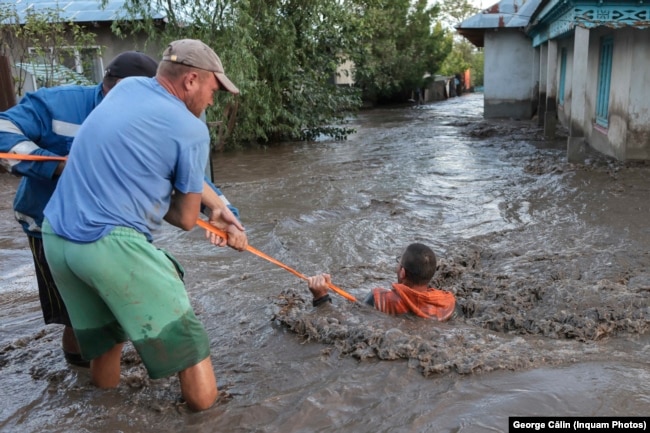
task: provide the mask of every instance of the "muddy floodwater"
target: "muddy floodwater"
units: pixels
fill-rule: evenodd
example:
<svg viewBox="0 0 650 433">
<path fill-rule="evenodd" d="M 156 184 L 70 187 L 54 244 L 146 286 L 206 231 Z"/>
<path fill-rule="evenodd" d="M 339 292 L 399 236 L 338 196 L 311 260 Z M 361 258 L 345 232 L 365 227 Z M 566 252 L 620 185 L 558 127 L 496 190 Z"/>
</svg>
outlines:
<svg viewBox="0 0 650 433">
<path fill-rule="evenodd" d="M 187 233 L 167 225 L 157 236 L 156 244 L 173 252 L 185 267 L 187 290 L 211 340 L 212 359 L 221 395 L 216 407 L 199 414 L 190 413 L 181 401 L 177 378 L 150 381 L 130 344 L 123 354 L 121 384 L 116 390 L 98 390 L 89 384 L 88 370 L 66 366 L 60 348 L 61 327 L 43 325 L 31 257 L 25 238 L 10 209 L 18 179 L 0 172 L 0 431 L 28 433 L 55 432 L 506 432 L 509 416 L 650 415 L 650 164 L 617 162 L 593 153 L 579 166 L 566 162 L 566 134 L 560 128 L 557 140 L 545 141 L 535 121 L 484 121 L 482 94 L 473 94 L 435 104 L 365 111 L 350 123 L 357 130 L 346 142 L 299 143 L 220 154 L 214 160 L 216 182 L 241 212 L 251 245 L 306 275 L 329 272 L 335 284 L 360 299 L 373 287 L 387 287 L 395 278 L 395 259 L 410 241 L 430 244 L 440 261 L 433 285 L 456 294 L 461 313 L 447 324 L 410 317 L 389 317 L 333 294 L 333 305 L 313 310 L 305 281 L 250 253 L 210 247 L 199 228 Z"/>
</svg>

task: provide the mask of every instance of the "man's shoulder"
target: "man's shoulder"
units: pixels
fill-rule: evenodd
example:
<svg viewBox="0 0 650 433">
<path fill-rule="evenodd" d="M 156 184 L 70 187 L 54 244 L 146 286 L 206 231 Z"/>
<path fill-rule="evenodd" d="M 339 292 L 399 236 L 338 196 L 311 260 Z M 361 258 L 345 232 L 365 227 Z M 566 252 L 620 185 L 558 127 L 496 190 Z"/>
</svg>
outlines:
<svg viewBox="0 0 650 433">
<path fill-rule="evenodd" d="M 145 105 L 156 108 L 156 110 L 150 110 L 142 114 L 151 115 L 173 115 L 179 121 L 185 117 L 196 119 L 197 122 L 202 122 L 187 109 L 180 99 L 173 95 L 159 83 L 155 78 L 145 77 L 128 77 L 121 80 L 110 92 L 105 101 L 106 104 L 113 107 L 118 104 L 121 111 L 125 110 L 138 109 Z M 128 101 L 128 105 L 121 105 Z"/>
<path fill-rule="evenodd" d="M 434 287 L 430 286 L 427 291 L 427 293 L 431 293 L 449 297 L 456 298 L 455 297 L 454 293 L 448 290 L 441 289 Z"/>
<path fill-rule="evenodd" d="M 363 303 L 371 306 L 375 306 L 375 298 L 377 297 L 381 298 L 392 297 L 398 296 L 393 289 L 389 289 L 381 287 L 377 287 L 370 290 L 365 298 L 364 297 Z"/>
<path fill-rule="evenodd" d="M 20 103 L 28 103 L 34 101 L 38 101 L 51 108 L 60 108 L 69 109 L 73 107 L 79 107 L 89 103 L 92 106 L 100 100 L 101 85 L 91 86 L 70 85 L 68 86 L 61 86 L 46 88 L 41 88 L 34 92 L 26 94 Z"/>
<path fill-rule="evenodd" d="M 28 95 L 35 95 L 49 97 L 53 95 L 70 95 L 81 94 L 83 95 L 94 94 L 101 89 L 101 84 L 96 85 L 87 86 L 79 85 L 67 85 L 51 87 L 46 87 L 40 88 L 34 92 L 28 93 Z"/>
</svg>

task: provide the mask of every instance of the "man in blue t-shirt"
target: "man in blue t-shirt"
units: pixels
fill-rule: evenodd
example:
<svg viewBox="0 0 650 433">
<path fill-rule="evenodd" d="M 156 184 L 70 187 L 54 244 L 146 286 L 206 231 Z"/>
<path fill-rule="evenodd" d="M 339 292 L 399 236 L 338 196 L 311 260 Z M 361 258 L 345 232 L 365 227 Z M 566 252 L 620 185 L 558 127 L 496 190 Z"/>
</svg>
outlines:
<svg viewBox="0 0 650 433">
<path fill-rule="evenodd" d="M 243 226 L 204 179 L 210 137 L 206 125 L 198 117 L 212 103 L 215 91 L 225 90 L 235 94 L 240 92 L 225 75 L 220 59 L 209 46 L 198 40 L 185 39 L 171 42 L 165 51 L 155 78 L 130 78 L 123 80 L 87 118 L 75 138 L 65 170 L 53 195 L 44 212 L 43 241 L 50 268 L 68 309 L 83 358 L 91 360 L 91 380 L 99 388 L 111 388 L 119 385 L 121 352 L 125 341 L 131 340 L 152 379 L 161 378 L 177 373 L 180 379 L 181 393 L 191 410 L 205 410 L 215 402 L 218 390 L 210 358 L 209 340 L 204 328 L 193 312 L 184 286 L 182 266 L 168 253 L 153 246 L 152 241 L 163 220 L 184 230 L 191 230 L 195 225 L 202 205 L 208 208 L 209 222 L 227 233 L 227 239 L 208 233 L 212 244 L 244 250 L 248 245 Z"/>
</svg>

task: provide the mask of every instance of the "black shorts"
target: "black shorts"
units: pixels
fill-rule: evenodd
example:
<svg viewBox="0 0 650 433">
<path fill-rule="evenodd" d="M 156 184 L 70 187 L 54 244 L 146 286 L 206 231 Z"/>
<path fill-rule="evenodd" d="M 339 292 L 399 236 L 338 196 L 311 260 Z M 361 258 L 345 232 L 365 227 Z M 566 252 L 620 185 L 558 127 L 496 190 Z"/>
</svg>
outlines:
<svg viewBox="0 0 650 433">
<path fill-rule="evenodd" d="M 45 256 L 42 239 L 31 236 L 27 236 L 34 261 L 40 301 L 45 324 L 62 324 L 67 326 L 71 326 L 70 319 L 67 310 L 51 274 Z"/>
</svg>

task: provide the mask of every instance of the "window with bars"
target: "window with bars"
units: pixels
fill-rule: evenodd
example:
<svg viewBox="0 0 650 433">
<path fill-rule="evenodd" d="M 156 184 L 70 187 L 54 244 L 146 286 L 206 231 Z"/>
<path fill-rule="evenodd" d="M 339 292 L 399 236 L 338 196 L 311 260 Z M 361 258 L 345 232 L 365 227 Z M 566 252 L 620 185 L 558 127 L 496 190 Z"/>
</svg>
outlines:
<svg viewBox="0 0 650 433">
<path fill-rule="evenodd" d="M 596 122 L 597 124 L 606 128 L 608 127 L 608 116 L 610 89 L 612 65 L 613 45 L 613 37 L 605 37 L 601 39 L 600 52 L 599 71 L 596 106 Z"/>
<path fill-rule="evenodd" d="M 77 84 L 94 84 L 100 82 L 103 77 L 103 68 L 101 56 L 101 52 L 99 47 L 87 47 L 83 48 L 75 47 L 57 47 L 56 54 L 52 48 L 44 50 L 30 47 L 29 52 L 32 67 L 46 72 L 45 79 L 39 76 L 36 83 L 36 87 L 49 87 L 55 85 L 68 84 L 72 83 Z M 68 71 L 69 77 L 57 77 L 58 72 L 60 76 L 61 71 Z"/>
</svg>

